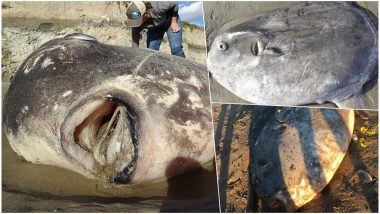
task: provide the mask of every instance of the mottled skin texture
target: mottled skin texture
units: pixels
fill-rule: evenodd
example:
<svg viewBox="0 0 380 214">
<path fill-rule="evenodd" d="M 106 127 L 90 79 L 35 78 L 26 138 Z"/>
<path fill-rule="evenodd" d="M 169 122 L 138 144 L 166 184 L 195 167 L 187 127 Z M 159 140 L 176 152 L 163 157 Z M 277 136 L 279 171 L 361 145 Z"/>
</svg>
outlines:
<svg viewBox="0 0 380 214">
<path fill-rule="evenodd" d="M 219 35 L 214 41 L 208 54 L 208 68 L 212 73 L 214 78 L 225 87 L 239 97 L 253 103 L 262 104 L 287 105 L 300 105 L 314 103 L 334 102 L 342 107 L 376 108 L 360 101 L 352 103 L 348 106 L 344 104 L 344 99 L 361 94 L 364 85 L 375 77 L 377 73 L 378 55 L 377 18 L 373 18 L 365 11 L 348 2 L 300 2 L 289 7 L 271 12 L 251 20 L 232 27 Z"/>
<path fill-rule="evenodd" d="M 264 209 L 268 210 L 284 209 L 288 211 L 293 211 L 311 200 L 328 184 L 341 162 L 348 148 L 353 130 L 354 118 L 354 114 L 353 110 L 343 110 L 308 108 L 291 108 L 279 107 L 263 108 L 258 107 L 256 113 L 256 121 L 251 131 L 255 137 L 251 153 L 252 158 L 249 169 L 251 180 L 251 184 L 255 189 L 258 196 L 263 199 L 265 204 Z"/>
<path fill-rule="evenodd" d="M 119 182 L 139 182 L 164 179 L 167 165 L 174 160 L 184 158 L 203 164 L 211 160 L 214 156 L 211 140 L 211 121 L 207 71 L 205 67 L 185 59 L 145 49 L 119 47 L 102 44 L 89 37 L 76 35 L 71 38 L 63 38 L 51 40 L 40 47 L 27 58 L 14 77 L 4 100 L 3 121 L 9 141 L 13 149 L 27 160 L 37 163 L 60 166 L 79 172 L 90 177 L 113 178 L 117 175 L 105 174 L 106 167 L 100 167 L 90 151 L 85 150 L 75 142 L 73 137 L 76 126 L 103 103 L 112 102 L 124 106 L 128 113 L 129 134 L 126 138 L 136 138 L 133 142 L 137 155 L 129 170 L 123 172 L 122 168 L 114 169 L 123 180 Z M 178 169 L 183 173 L 187 169 Z"/>
</svg>

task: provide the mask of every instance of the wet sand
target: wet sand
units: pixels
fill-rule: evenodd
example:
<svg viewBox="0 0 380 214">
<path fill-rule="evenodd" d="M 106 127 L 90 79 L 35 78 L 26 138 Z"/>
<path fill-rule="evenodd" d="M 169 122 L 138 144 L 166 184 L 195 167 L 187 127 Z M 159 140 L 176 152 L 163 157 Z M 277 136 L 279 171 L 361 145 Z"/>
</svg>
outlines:
<svg viewBox="0 0 380 214">
<path fill-rule="evenodd" d="M 107 183 L 99 180 L 89 179 L 77 173 L 61 168 L 50 166 L 32 164 L 23 160 L 14 153 L 10 147 L 6 138 L 3 134 L 2 143 L 3 164 L 2 169 L 3 180 L 2 181 L 2 212 L 51 212 L 55 211 L 68 212 L 147 212 L 170 211 L 189 211 L 216 212 L 219 210 L 216 181 L 216 177 L 213 162 L 206 167 L 207 169 L 201 169 L 167 180 L 145 184 L 129 185 L 116 185 Z"/>
</svg>

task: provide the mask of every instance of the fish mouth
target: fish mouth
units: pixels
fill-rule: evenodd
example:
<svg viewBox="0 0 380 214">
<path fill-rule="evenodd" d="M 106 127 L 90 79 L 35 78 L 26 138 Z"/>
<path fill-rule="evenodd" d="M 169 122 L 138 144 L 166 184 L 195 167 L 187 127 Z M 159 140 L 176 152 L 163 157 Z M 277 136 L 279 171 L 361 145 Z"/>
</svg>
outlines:
<svg viewBox="0 0 380 214">
<path fill-rule="evenodd" d="M 61 128 L 61 141 L 63 149 L 69 157 L 75 160 L 94 175 L 98 177 L 106 177 L 109 181 L 117 183 L 129 183 L 137 163 L 138 127 L 139 122 L 136 110 L 117 96 L 108 95 L 92 99 L 88 102 L 83 102 L 72 109 Z"/>
</svg>

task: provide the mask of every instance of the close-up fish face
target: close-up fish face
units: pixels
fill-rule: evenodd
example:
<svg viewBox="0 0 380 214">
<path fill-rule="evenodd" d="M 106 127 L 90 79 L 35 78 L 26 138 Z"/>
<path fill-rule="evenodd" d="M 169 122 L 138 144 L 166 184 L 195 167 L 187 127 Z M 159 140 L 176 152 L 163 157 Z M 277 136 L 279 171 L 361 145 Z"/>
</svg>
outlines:
<svg viewBox="0 0 380 214">
<path fill-rule="evenodd" d="M 88 177 L 104 179 L 117 183 L 138 183 L 168 178 L 197 168 L 213 160 L 214 154 L 212 140 L 210 105 L 208 87 L 207 71 L 205 67 L 188 60 L 145 49 L 117 47 L 98 43 L 95 38 L 85 35 L 75 34 L 58 39 L 54 39 L 42 45 L 25 60 L 14 77 L 3 102 L 3 124 L 12 149 L 24 159 L 33 163 L 57 166 L 78 172 Z"/>
<path fill-rule="evenodd" d="M 222 68 L 230 68 L 231 63 L 237 66 L 249 66 L 250 68 L 261 69 L 260 67 L 264 62 L 273 64 L 280 60 L 284 62 L 286 54 L 290 52 L 293 44 L 285 38 L 271 34 L 271 32 L 265 31 L 243 31 L 241 32 L 227 32 L 220 35 L 214 41 L 208 54 L 209 58 L 208 65 L 210 70 L 215 70 L 214 75 L 218 75 Z"/>
<path fill-rule="evenodd" d="M 258 33 L 252 32 L 237 32 L 235 33 L 224 33 L 218 36 L 213 43 L 209 52 L 208 53 L 209 58 L 208 65 L 210 70 L 215 70 L 214 75 L 224 75 L 227 73 L 219 73 L 229 68 L 232 64 L 237 66 L 248 65 L 253 67 L 257 67 L 260 58 L 263 54 L 264 45 L 264 41 L 265 37 Z"/>
<path fill-rule="evenodd" d="M 254 87 L 261 84 L 257 79 L 259 75 L 263 76 L 263 73 L 273 72 L 263 65 L 271 65 L 271 67 L 282 65 L 287 61 L 289 56 L 287 53 L 289 53 L 292 47 L 292 42 L 285 37 L 277 36 L 268 31 L 238 31 L 234 32 L 234 29 L 230 29 L 229 32 L 222 33 L 214 41 L 208 54 L 208 69 L 212 71 L 213 76 L 224 85 L 235 90 L 244 90 L 245 87 Z M 247 78 L 242 79 L 242 75 Z M 248 86 L 246 82 L 249 82 Z"/>
<path fill-rule="evenodd" d="M 364 87 L 376 81 L 378 58 L 377 18 L 355 4 L 344 2 L 300 2 L 283 9 L 279 9 L 253 18 L 246 17 L 242 23 L 225 23 L 226 28 L 218 34 L 208 51 L 208 68 L 217 82 L 238 97 L 251 103 L 267 105 L 301 105 L 331 103 L 344 108 L 377 108 L 376 100 L 363 100 Z"/>
</svg>

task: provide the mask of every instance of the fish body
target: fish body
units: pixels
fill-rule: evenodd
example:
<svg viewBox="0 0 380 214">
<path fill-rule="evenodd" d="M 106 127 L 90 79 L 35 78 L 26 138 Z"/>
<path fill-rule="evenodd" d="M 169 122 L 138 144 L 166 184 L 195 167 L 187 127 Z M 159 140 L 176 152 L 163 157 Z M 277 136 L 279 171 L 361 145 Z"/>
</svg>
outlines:
<svg viewBox="0 0 380 214">
<path fill-rule="evenodd" d="M 351 3 L 345 2 L 299 2 L 286 8 L 273 11 L 258 17 L 233 26 L 219 34 L 212 44 L 208 54 L 208 68 L 216 80 L 227 89 L 239 97 L 252 103 L 268 105 L 302 105 L 316 103 L 332 102 L 341 107 L 378 108 L 372 104 L 364 102 L 360 97 L 364 85 L 371 81 L 376 79 L 378 63 L 378 43 L 377 18 L 373 18 L 369 13 Z M 357 98 L 354 102 L 344 102 L 353 98 Z"/>
<path fill-rule="evenodd" d="M 323 190 L 330 181 L 341 163 L 349 146 L 353 132 L 354 118 L 354 110 L 343 110 L 316 108 L 265 107 L 254 112 L 257 116 L 251 131 L 255 137 L 251 146 L 251 160 L 249 168 L 250 182 L 251 188 L 254 187 L 257 196 L 264 201 L 264 210 L 280 210 L 293 211 L 315 198 L 318 193 Z"/>
<path fill-rule="evenodd" d="M 212 144 L 211 118 L 207 71 L 205 67 L 190 61 L 147 49 L 129 48 L 102 44 L 93 37 L 86 35 L 75 34 L 52 40 L 44 44 L 36 50 L 24 61 L 14 77 L 3 102 L 3 124 L 12 149 L 25 159 L 34 163 L 52 165 L 66 168 L 80 173 L 88 177 L 107 179 L 117 183 L 136 183 L 164 179 L 198 167 L 212 160 L 214 155 Z"/>
</svg>

